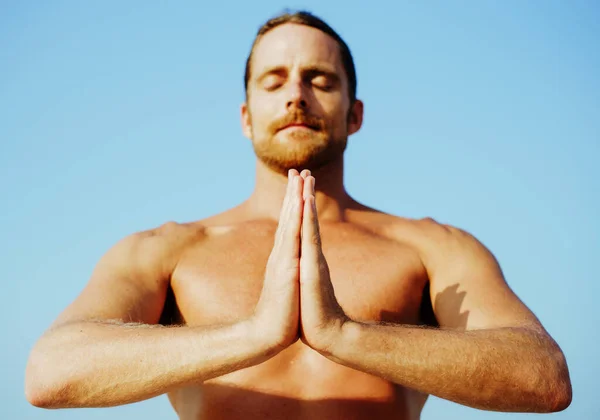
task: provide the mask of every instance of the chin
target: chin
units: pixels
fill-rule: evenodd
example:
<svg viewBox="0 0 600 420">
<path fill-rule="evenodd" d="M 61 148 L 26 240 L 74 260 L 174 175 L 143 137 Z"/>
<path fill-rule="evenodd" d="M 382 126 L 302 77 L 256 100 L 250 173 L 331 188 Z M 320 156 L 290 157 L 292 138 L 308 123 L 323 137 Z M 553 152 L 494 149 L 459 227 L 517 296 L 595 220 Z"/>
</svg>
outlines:
<svg viewBox="0 0 600 420">
<path fill-rule="evenodd" d="M 343 150 L 333 153 L 332 149 L 327 149 L 319 153 L 291 153 L 272 155 L 274 154 L 264 155 L 256 155 L 266 166 L 279 173 L 286 174 L 291 169 L 296 169 L 299 171 L 306 169 L 313 171 L 316 171 L 335 161 L 339 160 L 343 154 Z"/>
<path fill-rule="evenodd" d="M 302 133 L 290 133 L 279 139 L 273 138 L 265 142 L 253 142 L 254 151 L 258 159 L 269 168 L 279 173 L 286 174 L 291 169 L 295 169 L 299 170 L 306 169 L 313 171 L 317 170 L 335 161 L 340 159 L 346 149 L 347 143 L 346 139 L 336 141 L 318 136 L 307 136 Z"/>
</svg>

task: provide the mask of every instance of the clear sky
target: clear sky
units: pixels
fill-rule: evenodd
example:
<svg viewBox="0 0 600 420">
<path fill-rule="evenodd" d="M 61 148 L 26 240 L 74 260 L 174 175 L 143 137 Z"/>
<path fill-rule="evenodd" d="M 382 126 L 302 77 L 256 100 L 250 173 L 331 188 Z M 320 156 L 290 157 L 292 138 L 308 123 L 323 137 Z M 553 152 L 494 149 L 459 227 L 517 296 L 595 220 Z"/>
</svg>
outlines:
<svg viewBox="0 0 600 420">
<path fill-rule="evenodd" d="M 30 347 L 63 308 L 79 294 L 99 257 L 122 236 L 172 220 L 186 222 L 217 213 L 244 200 L 253 188 L 254 158 L 250 142 L 242 136 L 238 108 L 243 99 L 243 64 L 259 24 L 285 7 L 309 9 L 327 20 L 349 43 L 357 65 L 359 97 L 365 101 L 365 122 L 361 132 L 351 137 L 347 157 L 346 187 L 357 199 L 382 210 L 406 217 L 430 217 L 469 230 L 496 254 L 510 285 L 542 321 L 567 354 L 575 395 L 570 409 L 549 417 L 576 420 L 600 418 L 597 390 L 598 363 L 598 263 L 600 259 L 600 41 L 600 7 L 596 1 L 542 1 L 368 2 L 364 1 L 284 3 L 266 0 L 255 2 L 136 1 L 56 2 L 0 2 L 0 200 L 0 250 L 3 280 L 0 417 L 8 419 L 175 419 L 165 397 L 113 409 L 45 411 L 28 406 L 23 393 L 24 368 Z M 431 397 L 422 419 L 470 419 L 537 418 L 529 415 L 487 413 Z"/>
</svg>

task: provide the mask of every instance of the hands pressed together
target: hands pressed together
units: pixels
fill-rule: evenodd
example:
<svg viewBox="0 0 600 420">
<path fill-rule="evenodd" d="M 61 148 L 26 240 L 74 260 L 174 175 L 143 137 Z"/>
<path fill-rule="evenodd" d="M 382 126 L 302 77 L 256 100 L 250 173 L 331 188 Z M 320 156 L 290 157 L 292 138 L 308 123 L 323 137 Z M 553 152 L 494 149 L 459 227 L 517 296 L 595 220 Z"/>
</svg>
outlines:
<svg viewBox="0 0 600 420">
<path fill-rule="evenodd" d="M 295 170 L 290 170 L 288 176 L 288 184 L 280 215 L 279 225 L 276 232 L 274 245 L 267 264 L 263 289 L 255 310 L 253 318 L 259 329 L 259 333 L 279 350 L 286 348 L 301 338 L 304 343 L 323 354 L 328 354 L 341 332 L 342 326 L 348 319 L 335 297 L 328 266 L 322 250 L 315 199 L 315 179 L 307 169 L 300 174 Z"/>
</svg>

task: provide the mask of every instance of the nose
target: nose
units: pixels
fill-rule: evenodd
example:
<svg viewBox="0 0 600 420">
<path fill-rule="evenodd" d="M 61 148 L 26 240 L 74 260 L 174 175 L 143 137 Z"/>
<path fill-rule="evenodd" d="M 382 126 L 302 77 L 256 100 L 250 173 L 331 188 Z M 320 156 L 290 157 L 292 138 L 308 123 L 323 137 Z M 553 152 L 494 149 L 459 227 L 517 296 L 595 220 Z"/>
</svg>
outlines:
<svg viewBox="0 0 600 420">
<path fill-rule="evenodd" d="M 294 107 L 306 110 L 308 106 L 306 95 L 302 82 L 300 80 L 289 83 L 289 93 L 288 100 L 286 106 L 289 110 Z"/>
</svg>

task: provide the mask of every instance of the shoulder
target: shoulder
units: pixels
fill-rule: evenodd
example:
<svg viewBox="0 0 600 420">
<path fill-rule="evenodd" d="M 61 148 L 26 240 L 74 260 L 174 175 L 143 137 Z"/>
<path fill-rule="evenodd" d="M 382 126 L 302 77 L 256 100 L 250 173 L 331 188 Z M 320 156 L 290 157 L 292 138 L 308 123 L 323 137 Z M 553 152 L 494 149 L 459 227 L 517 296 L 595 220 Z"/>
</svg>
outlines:
<svg viewBox="0 0 600 420">
<path fill-rule="evenodd" d="M 417 253 L 429 279 L 432 299 L 440 293 L 446 293 L 444 299 L 437 301 L 438 309 L 438 315 L 441 307 L 439 302 L 457 302 L 449 297 L 454 295 L 458 298 L 463 295 L 456 293 L 459 287 L 461 292 L 468 291 L 470 295 L 469 301 L 478 296 L 491 295 L 495 293 L 499 296 L 507 296 L 506 282 L 500 265 L 494 254 L 477 238 L 470 232 L 462 228 L 437 221 L 432 218 L 411 219 L 400 219 L 390 224 L 390 229 L 393 233 L 394 239 L 408 244 Z"/>
<path fill-rule="evenodd" d="M 410 222 L 413 226 L 414 233 L 424 246 L 433 245 L 446 247 L 450 248 L 464 246 L 472 246 L 481 243 L 473 234 L 462 228 L 449 224 L 440 222 L 430 217 L 420 219 L 416 219 Z"/>
<path fill-rule="evenodd" d="M 201 239 L 206 236 L 206 228 L 201 223 L 179 223 L 170 221 L 156 227 L 132 233 L 120 240 L 131 248 L 144 247 L 155 248 L 158 250 L 163 250 L 181 247 L 191 241 Z"/>
<path fill-rule="evenodd" d="M 420 245 L 442 241 L 448 243 L 455 241 L 474 239 L 474 237 L 464 230 L 454 226 L 440 222 L 431 217 L 416 218 L 404 217 L 378 210 L 360 204 L 352 213 L 352 218 L 354 222 L 367 226 L 380 234 L 390 238 L 407 244 Z"/>
<path fill-rule="evenodd" d="M 465 245 L 473 245 L 476 243 L 480 243 L 474 235 L 462 228 L 435 220 L 434 218 L 428 217 L 417 219 L 399 217 L 390 215 L 386 225 L 386 229 L 392 237 L 398 240 L 412 242 L 421 247 L 435 246 L 451 247 Z"/>
<path fill-rule="evenodd" d="M 182 252 L 189 246 L 203 240 L 206 235 L 206 228 L 200 223 L 179 223 L 170 221 L 158 226 L 144 230 L 133 232 L 122 238 L 113 245 L 103 257 L 102 260 L 116 264 L 123 263 L 130 267 L 135 266 L 158 269 L 168 272 L 174 268 Z"/>
<path fill-rule="evenodd" d="M 420 230 L 422 237 L 422 245 L 428 249 L 432 250 L 436 249 L 446 253 L 456 251 L 463 253 L 467 251 L 480 253 L 488 250 L 475 235 L 463 228 L 448 224 L 439 222 L 431 218 L 425 218 L 417 221 L 417 229 Z"/>
<path fill-rule="evenodd" d="M 473 260 L 493 263 L 495 259 L 488 248 L 472 233 L 463 228 L 436 220 L 430 217 L 414 219 L 390 216 L 389 223 L 386 224 L 386 229 L 390 237 L 397 241 L 408 244 L 418 252 L 425 265 L 442 265 L 446 262 L 456 262 Z"/>
</svg>

